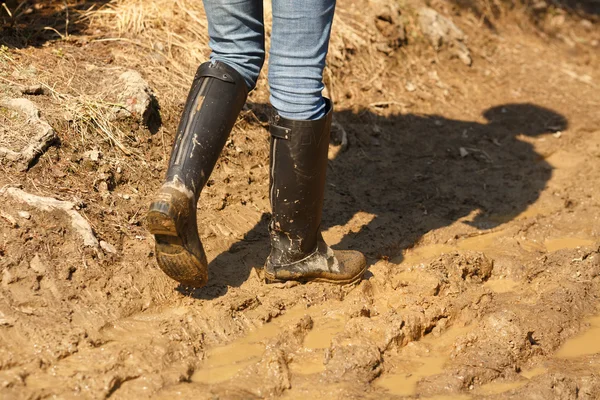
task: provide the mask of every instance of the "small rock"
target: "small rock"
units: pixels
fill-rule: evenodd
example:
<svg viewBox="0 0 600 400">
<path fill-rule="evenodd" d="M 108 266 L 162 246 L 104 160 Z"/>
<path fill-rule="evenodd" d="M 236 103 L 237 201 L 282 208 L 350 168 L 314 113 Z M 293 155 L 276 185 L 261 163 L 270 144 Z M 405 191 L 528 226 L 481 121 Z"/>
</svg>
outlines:
<svg viewBox="0 0 600 400">
<path fill-rule="evenodd" d="M 31 218 L 31 214 L 29 212 L 25 211 L 19 211 L 18 213 L 19 217 L 23 218 L 24 219 L 29 220 Z"/>
<path fill-rule="evenodd" d="M 580 23 L 583 28 L 590 30 L 593 28 L 593 23 L 590 21 L 586 19 L 582 19 Z"/>
<path fill-rule="evenodd" d="M 33 66 L 29 66 L 25 68 L 17 70 L 17 69 L 12 73 L 12 77 L 19 80 L 26 80 L 34 77 L 38 75 L 38 69 Z"/>
<path fill-rule="evenodd" d="M 105 241 L 101 240 L 99 243 L 100 246 L 106 253 L 111 254 L 116 254 L 117 252 L 116 248 L 112 245 Z"/>
<path fill-rule="evenodd" d="M 466 157 L 469 153 L 464 147 L 460 147 L 459 149 L 460 155 L 462 158 Z"/>
<path fill-rule="evenodd" d="M 102 159 L 102 153 L 98 150 L 92 150 L 84 152 L 84 157 L 88 158 L 92 161 L 97 162 L 101 157 Z"/>
<path fill-rule="evenodd" d="M 164 44 L 160 42 L 155 42 L 153 46 L 154 49 L 160 52 L 164 52 L 165 50 Z"/>
<path fill-rule="evenodd" d="M 13 325 L 13 321 L 7 317 L 0 311 L 0 326 L 3 326 L 10 327 Z"/>
<path fill-rule="evenodd" d="M 38 275 L 44 275 L 47 271 L 46 267 L 37 253 L 32 260 L 30 262 L 30 268 Z"/>
<path fill-rule="evenodd" d="M 470 52 L 465 43 L 466 36 L 451 20 L 441 15 L 431 8 L 423 7 L 418 12 L 420 28 L 424 35 L 430 42 L 436 50 L 440 50 L 442 47 L 446 47 L 465 64 L 469 66 L 473 63 Z"/>
<path fill-rule="evenodd" d="M 44 86 L 40 85 L 31 85 L 29 86 L 25 86 L 21 88 L 21 93 L 27 95 L 41 95 L 45 94 Z"/>
<path fill-rule="evenodd" d="M 150 86 L 137 71 L 131 70 L 127 70 L 119 76 L 119 85 L 123 88 L 119 96 L 119 102 L 125 106 L 115 110 L 115 117 L 119 120 L 133 117 L 148 125 L 149 120 L 157 113 L 157 101 Z"/>
<path fill-rule="evenodd" d="M 106 181 L 103 181 L 99 182 L 97 187 L 98 191 L 98 192 L 103 193 L 108 193 L 109 191 L 108 185 Z"/>
<path fill-rule="evenodd" d="M 5 268 L 2 272 L 2 278 L 1 280 L 3 285 L 7 285 L 16 282 L 17 279 L 10 270 L 9 268 Z"/>
<path fill-rule="evenodd" d="M 131 196 L 126 194 L 121 197 L 126 200 L 130 200 L 131 198 Z"/>
<path fill-rule="evenodd" d="M 13 228 L 17 228 L 19 226 L 15 218 L 11 215 L 0 210 L 0 217 L 1 217 L 7 221 Z"/>
<path fill-rule="evenodd" d="M 16 151 L 0 146 L 0 159 L 5 159 L 10 162 L 16 163 L 17 168 L 21 171 L 27 171 L 42 154 L 46 151 L 48 147 L 58 141 L 58 136 L 50 125 L 44 120 L 40 119 L 40 112 L 35 103 L 25 98 L 0 98 L 0 106 L 4 107 L 23 115 L 27 120 L 27 124 L 31 126 L 36 133 L 31 138 L 26 138 L 26 143 L 20 151 Z"/>
<path fill-rule="evenodd" d="M 407 81 L 405 85 L 405 89 L 409 92 L 414 92 L 416 90 L 416 86 L 412 83 L 413 82 Z"/>
</svg>

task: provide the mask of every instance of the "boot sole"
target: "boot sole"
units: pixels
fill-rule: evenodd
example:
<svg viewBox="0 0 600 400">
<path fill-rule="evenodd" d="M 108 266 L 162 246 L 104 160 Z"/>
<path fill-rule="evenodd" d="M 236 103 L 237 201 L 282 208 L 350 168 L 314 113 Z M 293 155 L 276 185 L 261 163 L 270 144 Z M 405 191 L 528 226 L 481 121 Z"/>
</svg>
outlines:
<svg viewBox="0 0 600 400">
<path fill-rule="evenodd" d="M 166 275 L 186 286 L 199 287 L 205 285 L 207 280 L 206 265 L 186 249 L 180 236 L 177 231 L 176 220 L 168 211 L 170 206 L 162 202 L 156 202 L 151 205 L 146 218 L 148 229 L 155 237 L 156 246 L 155 244 L 156 258 L 159 266 Z"/>
<path fill-rule="evenodd" d="M 323 278 L 320 277 L 310 278 L 290 279 L 290 280 L 280 279 L 276 278 L 275 275 L 271 274 L 265 270 L 265 281 L 267 284 L 280 283 L 284 283 L 291 280 L 295 281 L 302 283 L 316 282 L 317 283 L 328 283 L 342 285 L 347 285 L 354 284 L 360 281 L 366 272 L 367 268 L 365 266 L 360 273 L 351 278 L 346 279 L 342 280 Z"/>
</svg>

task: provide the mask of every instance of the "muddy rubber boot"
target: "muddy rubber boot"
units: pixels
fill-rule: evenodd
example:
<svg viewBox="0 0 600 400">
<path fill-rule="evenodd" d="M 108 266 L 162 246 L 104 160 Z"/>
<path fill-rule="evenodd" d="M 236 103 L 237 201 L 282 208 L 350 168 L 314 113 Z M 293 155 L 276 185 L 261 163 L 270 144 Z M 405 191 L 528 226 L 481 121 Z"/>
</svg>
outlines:
<svg viewBox="0 0 600 400">
<path fill-rule="evenodd" d="M 272 219 L 269 226 L 271 245 L 271 251 L 265 266 L 265 275 L 267 282 L 279 282 L 288 280 L 328 282 L 342 284 L 354 283 L 360 280 L 366 269 L 366 260 L 363 254 L 357 251 L 334 251 L 323 240 L 320 230 L 328 157 L 327 159 L 332 113 L 331 103 L 327 100 L 329 109 L 327 115 L 320 120 L 310 121 L 289 120 L 276 115 L 270 129 L 271 136 L 270 197 L 272 209 Z"/>
<path fill-rule="evenodd" d="M 200 287 L 206 283 L 208 278 L 206 257 L 198 235 L 196 212 L 196 207 L 200 194 L 214 167 L 230 132 L 246 100 L 248 89 L 242 77 L 232 68 L 221 62 L 206 62 L 199 67 L 190 90 L 174 143 L 165 182 L 151 204 L 147 216 L 147 225 L 150 232 L 155 235 L 157 263 L 168 276 L 186 286 Z"/>
</svg>

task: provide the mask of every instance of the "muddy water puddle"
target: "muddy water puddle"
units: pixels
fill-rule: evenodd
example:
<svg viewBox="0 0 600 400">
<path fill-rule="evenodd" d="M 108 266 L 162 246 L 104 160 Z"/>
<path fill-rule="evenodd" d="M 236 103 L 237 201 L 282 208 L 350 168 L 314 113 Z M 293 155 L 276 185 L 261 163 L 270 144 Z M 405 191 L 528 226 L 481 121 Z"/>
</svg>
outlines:
<svg viewBox="0 0 600 400">
<path fill-rule="evenodd" d="M 465 327 L 453 327 L 436 338 L 430 335 L 417 343 L 409 344 L 395 359 L 388 362 L 396 367 L 384 374 L 376 381 L 375 385 L 386 390 L 390 394 L 400 396 L 412 396 L 416 394 L 418 382 L 425 378 L 443 373 L 445 365 L 449 360 L 453 345 L 458 338 L 467 334 L 472 330 L 473 325 Z M 523 379 L 511 382 L 492 382 L 482 386 L 468 394 L 439 395 L 425 398 L 429 400 L 462 399 L 471 399 L 479 396 L 503 393 L 524 386 L 531 379 L 546 372 L 545 368 L 540 367 L 523 371 L 519 374 Z M 409 346 L 420 347 L 419 351 L 411 352 Z"/>
<path fill-rule="evenodd" d="M 500 215 L 498 214 L 490 215 L 489 218 L 490 221 L 498 223 L 507 223 L 514 220 L 518 220 L 522 219 L 531 218 L 541 215 L 548 215 L 552 213 L 552 209 L 537 205 L 531 205 L 522 212 L 518 213 Z"/>
<path fill-rule="evenodd" d="M 587 320 L 590 326 L 579 335 L 567 340 L 554 356 L 557 358 L 570 359 L 596 354 L 600 354 L 600 314 Z M 526 379 L 509 382 L 505 382 L 497 381 L 486 384 L 475 390 L 473 394 L 479 396 L 500 394 L 523 387 L 532 379 L 547 372 L 547 369 L 543 367 L 537 367 L 532 369 L 521 372 L 519 375 Z"/>
<path fill-rule="evenodd" d="M 406 347 L 418 347 L 421 349 L 416 352 L 411 352 L 412 348 L 404 348 L 396 358 L 395 360 L 390 360 L 389 363 L 396 366 L 394 369 L 384 375 L 376 381 L 375 385 L 387 390 L 390 394 L 402 396 L 408 396 L 416 394 L 417 383 L 424 378 L 442 373 L 444 366 L 449 359 L 453 343 L 458 337 L 466 334 L 471 330 L 471 326 L 466 327 L 452 327 L 438 337 L 428 336 L 422 339 L 419 343 L 410 344 Z"/>
<path fill-rule="evenodd" d="M 324 358 L 323 354 L 320 352 L 315 353 L 310 353 L 295 357 L 293 362 L 289 366 L 291 372 L 295 374 L 304 375 L 310 375 L 317 374 L 321 373 L 325 371 Z"/>
<path fill-rule="evenodd" d="M 426 377 L 436 375 L 442 373 L 444 365 L 448 357 L 438 357 L 432 356 L 430 357 L 424 357 L 419 360 L 417 366 L 413 368 L 411 372 L 404 371 L 387 374 L 378 380 L 377 385 L 385 389 L 391 394 L 403 396 L 407 396 L 415 394 L 418 381 Z"/>
<path fill-rule="evenodd" d="M 192 377 L 192 381 L 208 384 L 217 384 L 231 379 L 243 369 L 260 361 L 268 341 L 274 338 L 293 322 L 297 321 L 305 315 L 311 316 L 315 327 L 305 335 L 303 346 L 295 355 L 289 366 L 291 373 L 301 375 L 321 374 L 325 369 L 324 360 L 324 350 L 329 347 L 334 336 L 343 331 L 347 319 L 340 315 L 325 315 L 325 306 L 306 308 L 299 307 L 290 310 L 272 322 L 255 329 L 245 336 L 227 345 L 208 349 L 205 360 Z M 386 390 L 391 394 L 406 396 L 414 395 L 419 381 L 427 377 L 442 373 L 448 360 L 453 343 L 458 336 L 466 334 L 470 328 L 452 328 L 435 339 L 431 334 L 417 343 L 418 351 L 403 350 L 396 360 L 390 363 L 390 372 L 386 373 L 376 381 L 375 385 Z M 465 250 L 493 252 L 499 243 L 500 239 L 506 236 L 506 230 L 498 230 L 462 239 L 452 244 L 433 244 L 413 248 L 405 253 L 400 263 L 404 265 L 416 265 L 448 252 Z M 472 395 L 491 395 L 506 392 L 523 386 L 534 376 L 542 372 L 534 370 L 521 373 L 522 379 L 514 382 L 492 382 L 475 390 Z M 565 248 L 572 248 L 593 244 L 593 240 L 577 238 L 557 238 L 538 243 L 536 249 L 543 251 L 554 251 Z M 517 289 L 521 283 L 510 279 L 492 279 L 483 284 L 495 293 L 507 293 Z M 567 343 L 562 351 L 577 354 L 581 353 L 574 344 Z M 593 322 L 594 333 L 588 335 L 600 335 L 600 317 Z M 414 274 L 407 272 L 405 277 L 402 273 L 397 277 L 404 279 L 410 284 Z M 596 351 L 600 351 L 600 343 Z M 589 349 L 590 345 L 583 345 Z"/>
<path fill-rule="evenodd" d="M 526 385 L 529 381 L 531 379 L 546 372 L 546 368 L 541 367 L 537 367 L 532 369 L 523 371 L 519 374 L 523 379 L 512 381 L 494 381 L 483 385 L 475 390 L 474 391 L 474 395 L 478 396 L 491 395 L 495 395 L 508 392 L 515 389 L 518 389 Z"/>
<path fill-rule="evenodd" d="M 588 320 L 590 327 L 579 335 L 570 339 L 560 348 L 556 354 L 557 358 L 574 358 L 594 354 L 600 353 L 600 315 L 598 315 Z"/>
<path fill-rule="evenodd" d="M 564 359 L 580 357 L 600 353 L 600 314 L 588 320 L 590 327 L 579 335 L 565 342 L 555 355 L 555 357 Z M 515 389 L 518 389 L 524 386 L 533 378 L 548 372 L 547 368 L 543 367 L 538 367 L 528 370 L 522 371 L 519 375 L 525 379 L 507 382 L 501 381 L 494 381 L 477 388 L 473 393 L 474 396 L 482 396 L 495 395 L 508 392 Z"/>
<path fill-rule="evenodd" d="M 318 373 L 324 370 L 322 350 L 329 347 L 331 340 L 337 333 L 342 331 L 346 321 L 341 315 L 323 315 L 327 307 L 323 305 L 309 308 L 298 307 L 290 310 L 273 321 L 255 329 L 245 336 L 236 340 L 229 344 L 208 349 L 205 360 L 192 376 L 192 381 L 208 384 L 220 383 L 232 378 L 243 369 L 260 361 L 268 341 L 273 339 L 292 323 L 298 321 L 307 314 L 313 319 L 313 329 L 309 331 L 304 340 L 304 350 L 290 365 L 291 371 L 304 375 Z"/>
<path fill-rule="evenodd" d="M 484 287 L 488 288 L 492 291 L 496 293 L 505 293 L 513 291 L 518 287 L 519 283 L 516 281 L 509 279 L 491 279 L 484 283 Z"/>
<path fill-rule="evenodd" d="M 595 241 L 590 239 L 585 238 L 573 237 L 561 237 L 563 238 L 547 239 L 544 243 L 546 248 L 548 252 L 554 252 L 559 250 L 568 249 L 574 249 L 579 247 L 590 246 L 594 245 Z"/>
<path fill-rule="evenodd" d="M 345 321 L 340 315 L 321 322 L 318 327 L 316 326 L 308 333 L 304 340 L 304 347 L 311 349 L 324 349 L 329 347 L 332 339 L 337 334 L 343 331 L 344 327 Z"/>
<path fill-rule="evenodd" d="M 522 376 L 527 379 L 531 379 L 535 377 L 543 374 L 547 372 L 547 369 L 543 367 L 537 367 L 532 369 L 523 371 L 519 374 Z"/>
<path fill-rule="evenodd" d="M 503 393 L 507 392 L 511 390 L 517 389 L 523 386 L 527 383 L 527 380 L 521 380 L 523 381 L 509 382 L 493 382 L 483 385 L 475 391 L 475 394 L 480 395 L 494 395 Z"/>
<path fill-rule="evenodd" d="M 581 334 L 572 338 L 565 342 L 555 355 L 556 358 L 570 359 L 596 354 L 600 354 L 600 314 L 588 320 L 590 327 L 582 332 Z M 532 379 L 547 372 L 547 369 L 543 367 L 537 367 L 532 369 L 523 371 L 519 375 L 525 378 L 517 381 L 507 382 L 497 381 L 486 384 L 475 390 L 473 394 L 477 396 L 495 395 L 508 392 L 515 389 L 518 389 L 524 386 Z"/>
<path fill-rule="evenodd" d="M 483 251 L 490 249 L 494 243 L 496 239 L 505 235 L 505 231 L 495 231 L 481 234 L 463 239 L 453 244 L 432 244 L 415 247 L 405 252 L 401 259 L 391 261 L 403 265 L 414 265 L 450 252 L 460 250 Z"/>
</svg>

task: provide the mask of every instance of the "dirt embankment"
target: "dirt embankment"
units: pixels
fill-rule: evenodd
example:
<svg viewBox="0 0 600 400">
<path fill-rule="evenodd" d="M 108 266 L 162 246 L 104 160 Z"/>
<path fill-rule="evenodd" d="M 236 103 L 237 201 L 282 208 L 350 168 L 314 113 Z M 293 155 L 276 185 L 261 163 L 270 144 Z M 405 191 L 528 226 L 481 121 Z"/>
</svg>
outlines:
<svg viewBox="0 0 600 400">
<path fill-rule="evenodd" d="M 0 199 L 0 398 L 266 398 L 596 399 L 600 397 L 600 358 L 597 340 L 600 279 L 599 228 L 600 147 L 598 13 L 589 2 L 519 4 L 431 1 L 427 9 L 420 1 L 339 2 L 326 77 L 328 95 L 335 100 L 336 110 L 323 225 L 324 237 L 335 247 L 360 249 L 369 257 L 369 272 L 356 288 L 313 284 L 265 285 L 260 273 L 267 252 L 268 184 L 267 83 L 263 78 L 237 123 L 198 206 L 200 233 L 210 261 L 210 283 L 198 291 L 179 287 L 160 272 L 153 258 L 153 238 L 144 230 L 144 216 L 151 195 L 161 183 L 175 129 L 195 67 L 208 56 L 205 22 L 199 2 L 121 0 L 104 4 L 68 3 L 69 24 L 63 2 L 34 3 L 3 19 L 0 55 L 0 142 Z M 3 100 L 25 97 L 39 110 L 34 119 Z M 48 127 L 58 136 L 39 147 L 39 126 Z M 19 155 L 30 143 L 35 150 L 31 159 Z"/>
</svg>

